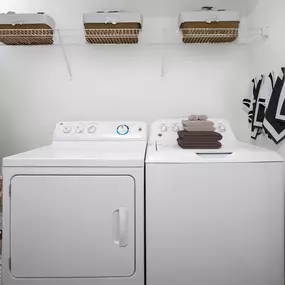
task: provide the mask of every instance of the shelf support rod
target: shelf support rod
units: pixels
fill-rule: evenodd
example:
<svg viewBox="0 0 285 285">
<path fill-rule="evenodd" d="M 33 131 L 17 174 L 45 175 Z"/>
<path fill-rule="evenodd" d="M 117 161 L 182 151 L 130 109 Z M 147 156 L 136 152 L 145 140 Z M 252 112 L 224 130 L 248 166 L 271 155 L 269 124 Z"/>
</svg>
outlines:
<svg viewBox="0 0 285 285">
<path fill-rule="evenodd" d="M 69 73 L 70 81 L 72 81 L 72 72 L 71 68 L 66 52 L 62 39 L 60 31 L 59 32 L 59 42 L 64 58 L 68 72 Z"/>
<path fill-rule="evenodd" d="M 161 69 L 161 77 L 163 78 L 165 75 L 165 57 L 164 54 L 162 58 Z"/>
<path fill-rule="evenodd" d="M 260 38 L 260 37 L 264 39 L 268 39 L 269 37 L 269 27 L 267 24 L 266 26 L 256 29 L 258 28 L 252 28 L 248 30 L 252 30 L 253 31 L 252 35 L 250 32 L 251 36 L 251 39 L 249 40 L 248 41 L 249 44 L 255 40 L 255 39 Z M 258 29 L 258 33 L 257 31 Z"/>
</svg>

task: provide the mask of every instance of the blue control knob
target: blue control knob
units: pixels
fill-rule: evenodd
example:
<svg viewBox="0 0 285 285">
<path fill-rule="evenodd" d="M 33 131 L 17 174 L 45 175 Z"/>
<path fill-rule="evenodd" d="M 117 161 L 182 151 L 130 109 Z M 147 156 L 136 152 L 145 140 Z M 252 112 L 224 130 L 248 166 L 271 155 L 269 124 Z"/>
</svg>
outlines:
<svg viewBox="0 0 285 285">
<path fill-rule="evenodd" d="M 119 135 L 126 135 L 128 134 L 130 130 L 128 126 L 126 125 L 120 125 L 119 127 L 118 125 L 117 132 Z"/>
</svg>

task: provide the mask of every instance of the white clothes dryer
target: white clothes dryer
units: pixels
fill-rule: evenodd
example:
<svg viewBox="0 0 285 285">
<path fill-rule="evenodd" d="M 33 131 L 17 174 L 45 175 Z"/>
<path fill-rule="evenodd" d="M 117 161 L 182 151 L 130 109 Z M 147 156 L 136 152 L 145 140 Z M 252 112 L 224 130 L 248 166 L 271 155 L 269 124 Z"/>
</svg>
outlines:
<svg viewBox="0 0 285 285">
<path fill-rule="evenodd" d="M 146 124 L 139 122 L 122 123 L 114 122 L 63 122 L 56 126 L 53 143 L 49 146 L 3 159 L 4 191 L 4 218 L 3 273 L 4 285 L 144 285 L 144 168 L 147 134 Z"/>
<path fill-rule="evenodd" d="M 147 153 L 146 164 L 146 279 L 147 285 L 263 285 L 281 285 L 284 281 L 284 183 L 283 160 L 277 153 L 239 142 L 235 138 L 230 126 L 225 120 L 214 120 L 217 131 L 223 135 L 222 148 L 218 150 L 182 150 L 177 144 L 177 131 L 182 128 L 181 120 L 159 120 L 152 125 Z"/>
</svg>

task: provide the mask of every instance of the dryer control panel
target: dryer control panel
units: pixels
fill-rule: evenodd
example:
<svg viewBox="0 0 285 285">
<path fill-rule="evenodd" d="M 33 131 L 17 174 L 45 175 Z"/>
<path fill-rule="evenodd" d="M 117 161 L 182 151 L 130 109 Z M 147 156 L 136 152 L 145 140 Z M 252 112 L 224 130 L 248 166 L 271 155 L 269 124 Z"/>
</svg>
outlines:
<svg viewBox="0 0 285 285">
<path fill-rule="evenodd" d="M 147 127 L 146 123 L 140 122 L 61 122 L 57 124 L 54 134 L 54 141 L 86 141 L 107 140 L 105 141 L 116 140 L 120 141 L 127 140 L 132 140 L 147 141 Z"/>
<path fill-rule="evenodd" d="M 151 125 L 149 145 L 156 144 L 167 146 L 172 146 L 177 145 L 178 131 L 183 130 L 182 120 L 188 120 L 184 118 L 180 119 L 168 119 L 160 120 L 155 122 Z M 224 137 L 222 141 L 223 145 L 229 145 L 237 141 L 236 139 L 230 125 L 226 120 L 222 119 L 208 119 L 214 123 L 215 131 L 219 133 Z"/>
</svg>

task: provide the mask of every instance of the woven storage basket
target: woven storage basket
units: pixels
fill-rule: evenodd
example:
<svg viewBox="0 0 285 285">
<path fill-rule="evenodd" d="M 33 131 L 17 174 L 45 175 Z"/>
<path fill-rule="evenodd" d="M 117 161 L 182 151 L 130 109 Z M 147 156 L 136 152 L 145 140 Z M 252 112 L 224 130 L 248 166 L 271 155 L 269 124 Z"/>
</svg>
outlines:
<svg viewBox="0 0 285 285">
<path fill-rule="evenodd" d="M 95 44 L 134 44 L 138 43 L 139 39 L 139 34 L 142 27 L 142 15 L 138 13 L 126 12 L 103 12 L 99 13 L 84 14 L 85 37 L 88 43 Z"/>
<path fill-rule="evenodd" d="M 198 23 L 189 22 L 187 23 L 182 23 L 181 27 L 183 38 L 183 43 L 229 43 L 235 41 L 238 37 L 238 32 L 239 22 L 234 22 L 212 23 L 212 24 L 196 22 Z"/>
<path fill-rule="evenodd" d="M 7 45 L 53 45 L 53 33 L 54 33 L 52 28 L 46 24 L 26 24 L 22 25 L 18 24 L 19 25 L 0 25 L 0 42 L 1 42 Z"/>
<path fill-rule="evenodd" d="M 106 24 L 85 24 L 85 36 L 88 43 L 95 44 L 134 44 L 138 43 L 138 39 L 141 26 L 139 23 L 123 23 L 113 24 L 110 23 Z"/>
<path fill-rule="evenodd" d="M 238 37 L 239 25 L 240 23 L 236 12 L 216 11 L 211 11 L 207 12 L 201 11 L 201 18 L 199 21 L 199 12 L 195 12 L 191 13 L 182 15 L 181 18 L 183 17 L 185 18 L 180 20 L 180 29 L 182 32 L 182 39 L 184 43 L 229 43 L 235 41 Z M 208 21 L 211 17 L 217 20 Z M 208 19 L 208 12 L 210 16 Z M 188 16 L 189 20 L 186 20 Z M 202 19 L 206 19 L 203 21 Z"/>
<path fill-rule="evenodd" d="M 0 14 L 0 42 L 9 45 L 49 45 L 53 44 L 53 40 L 55 25 L 55 21 L 49 16 L 43 13 L 25 14 L 19 14 L 12 12 L 5 14 Z"/>
</svg>

